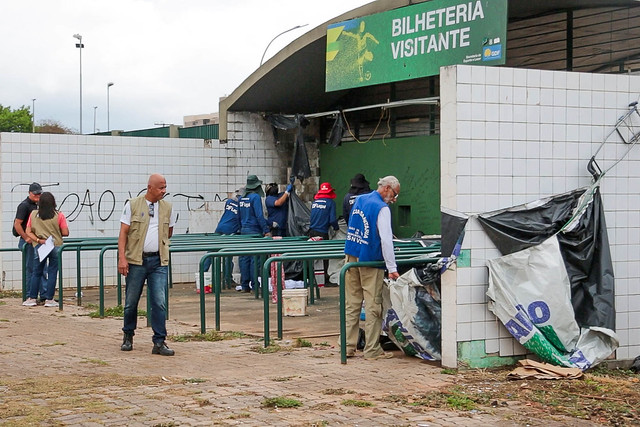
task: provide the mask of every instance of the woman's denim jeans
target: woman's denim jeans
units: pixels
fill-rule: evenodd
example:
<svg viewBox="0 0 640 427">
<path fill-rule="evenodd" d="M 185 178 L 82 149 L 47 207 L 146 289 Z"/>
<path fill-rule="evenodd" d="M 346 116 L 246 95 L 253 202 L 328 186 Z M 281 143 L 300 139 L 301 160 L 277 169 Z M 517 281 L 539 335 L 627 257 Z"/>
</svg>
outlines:
<svg viewBox="0 0 640 427">
<path fill-rule="evenodd" d="M 55 247 L 42 262 L 39 258 L 38 249 L 41 245 L 37 245 L 33 253 L 33 270 L 29 284 L 27 296 L 35 299 L 39 296 L 48 300 L 52 300 L 54 296 L 56 288 L 56 283 L 58 272 L 58 262 L 60 247 Z"/>
</svg>

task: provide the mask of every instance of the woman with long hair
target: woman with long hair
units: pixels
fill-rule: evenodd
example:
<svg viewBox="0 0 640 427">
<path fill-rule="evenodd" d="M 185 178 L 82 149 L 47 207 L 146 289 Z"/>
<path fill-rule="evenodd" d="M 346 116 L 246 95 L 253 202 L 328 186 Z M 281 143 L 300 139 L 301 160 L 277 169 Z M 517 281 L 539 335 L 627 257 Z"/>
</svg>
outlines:
<svg viewBox="0 0 640 427">
<path fill-rule="evenodd" d="M 37 210 L 32 212 L 27 223 L 26 232 L 30 238 L 35 249 L 34 254 L 34 267 L 32 276 L 29 283 L 27 297 L 23 305 L 28 306 L 33 306 L 37 305 L 38 292 L 45 297 L 45 307 L 54 307 L 58 305 L 54 299 L 58 269 L 59 248 L 63 243 L 62 237 L 69 236 L 69 231 L 66 219 L 63 213 L 58 211 L 55 199 L 51 192 L 43 192 L 40 197 Z M 54 248 L 45 256 L 41 259 L 39 251 L 40 247 L 46 243 L 51 237 Z M 45 270 L 47 278 L 43 289 L 39 289 Z"/>
</svg>

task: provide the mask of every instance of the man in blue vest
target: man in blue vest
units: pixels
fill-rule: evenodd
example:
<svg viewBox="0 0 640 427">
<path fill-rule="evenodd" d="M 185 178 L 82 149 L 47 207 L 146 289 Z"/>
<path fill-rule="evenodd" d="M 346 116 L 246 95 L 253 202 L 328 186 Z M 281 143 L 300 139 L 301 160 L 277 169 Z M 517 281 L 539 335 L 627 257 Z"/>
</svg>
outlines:
<svg viewBox="0 0 640 427">
<path fill-rule="evenodd" d="M 385 261 L 389 279 L 395 280 L 399 277 L 395 260 L 390 210 L 388 204 L 395 202 L 400 192 L 400 182 L 393 176 L 386 176 L 378 181 L 378 190 L 357 197 L 351 213 L 345 245 L 346 262 L 369 261 Z M 391 358 L 394 354 L 383 352 L 379 342 L 382 324 L 382 290 L 384 275 L 384 270 L 380 268 L 359 267 L 349 269 L 345 276 L 346 310 L 346 351 L 347 357 L 355 356 L 359 327 L 359 319 L 363 299 L 365 303 L 365 345 L 363 352 L 365 359 L 376 359 Z"/>
</svg>

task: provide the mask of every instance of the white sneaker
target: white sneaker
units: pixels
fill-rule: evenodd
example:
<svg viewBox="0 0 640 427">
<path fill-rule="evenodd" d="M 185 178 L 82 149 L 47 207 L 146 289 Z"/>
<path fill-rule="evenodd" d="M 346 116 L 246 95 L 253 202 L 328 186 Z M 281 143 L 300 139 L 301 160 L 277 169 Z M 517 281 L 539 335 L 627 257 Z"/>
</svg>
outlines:
<svg viewBox="0 0 640 427">
<path fill-rule="evenodd" d="M 235 290 L 239 292 L 242 291 L 242 287 L 243 286 L 239 285 L 235 287 Z"/>
<path fill-rule="evenodd" d="M 27 306 L 29 307 L 38 305 L 36 299 L 31 298 L 27 298 L 22 304 L 23 306 Z"/>
<path fill-rule="evenodd" d="M 57 307 L 58 305 L 58 304 L 55 300 L 51 299 L 53 300 L 46 300 L 44 306 L 45 307 Z"/>
</svg>

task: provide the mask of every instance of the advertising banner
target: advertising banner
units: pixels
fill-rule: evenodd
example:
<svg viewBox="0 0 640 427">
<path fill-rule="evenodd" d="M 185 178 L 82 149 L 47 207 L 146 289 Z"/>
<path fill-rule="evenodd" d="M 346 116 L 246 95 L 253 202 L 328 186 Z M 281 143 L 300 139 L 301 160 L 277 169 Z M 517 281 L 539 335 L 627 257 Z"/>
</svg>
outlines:
<svg viewBox="0 0 640 427">
<path fill-rule="evenodd" d="M 507 0 L 488 0 L 468 1 L 434 0 L 330 25 L 327 30 L 326 69 L 326 91 L 331 91 L 437 75 L 441 66 L 459 64 L 501 65 L 505 63 L 506 48 Z"/>
</svg>

